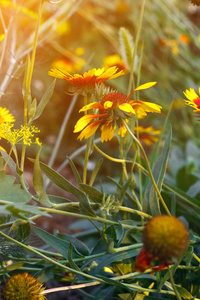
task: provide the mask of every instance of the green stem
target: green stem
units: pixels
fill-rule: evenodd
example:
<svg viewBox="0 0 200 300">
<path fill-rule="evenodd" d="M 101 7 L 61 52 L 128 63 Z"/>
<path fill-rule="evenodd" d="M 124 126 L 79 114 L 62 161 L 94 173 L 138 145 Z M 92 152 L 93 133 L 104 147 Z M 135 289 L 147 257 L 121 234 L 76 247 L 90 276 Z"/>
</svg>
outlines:
<svg viewBox="0 0 200 300">
<path fill-rule="evenodd" d="M 139 216 L 150 219 L 151 217 L 152 219 L 152 216 L 138 210 L 132 209 L 128 207 L 122 206 L 118 206 L 117 208 L 122 211 L 128 212 L 139 215 Z"/>
<path fill-rule="evenodd" d="M 71 268 L 64 265 L 63 265 L 57 261 L 43 254 L 34 248 L 29 245 L 28 246 L 12 238 L 4 233 L 0 231 L 0 235 L 4 236 L 4 237 L 13 242 L 26 249 L 27 250 L 32 252 L 42 257 L 48 261 L 49 262 L 59 267 L 60 267 L 68 272 L 70 272 L 78 274 L 83 276 L 87 278 L 89 278 L 93 280 L 97 280 L 99 282 L 105 282 L 101 279 L 96 277 Z"/>
<path fill-rule="evenodd" d="M 104 152 L 101 150 L 94 144 L 94 148 L 103 156 L 111 161 L 119 163 L 123 163 L 122 164 L 126 162 L 127 163 L 131 163 L 132 165 L 132 161 L 130 160 L 126 160 L 122 159 L 114 158 L 108 155 Z"/>
<path fill-rule="evenodd" d="M 27 83 L 25 96 L 24 99 L 24 126 L 27 126 L 28 124 L 28 105 L 30 94 L 30 89 L 32 78 L 33 71 L 35 59 L 36 50 L 38 37 L 39 30 L 42 13 L 43 1 L 41 0 L 40 3 L 37 21 L 35 35 L 33 44 L 33 48 L 31 60 L 30 70 L 29 70 Z M 21 167 L 20 167 L 23 172 L 24 169 L 25 157 L 26 149 L 26 145 L 23 144 L 21 158 Z M 23 187 L 25 186 L 24 181 L 22 175 L 21 178 Z"/>
<path fill-rule="evenodd" d="M 13 152 L 13 146 L 15 145 L 11 145 L 11 146 L 7 159 L 4 167 L 4 171 L 5 171 L 8 163 L 11 156 L 12 150 Z"/>
<path fill-rule="evenodd" d="M 90 139 L 91 141 L 90 137 L 87 141 L 87 144 L 85 156 L 84 166 L 83 173 L 83 184 L 86 184 L 87 178 L 87 167 L 89 158 L 90 146 Z"/>
<path fill-rule="evenodd" d="M 148 159 L 146 155 L 145 151 L 143 147 L 139 141 L 132 132 L 126 123 L 125 120 L 122 119 L 122 121 L 124 125 L 135 142 L 139 147 L 144 157 L 147 166 L 148 172 L 149 170 L 149 175 L 151 179 L 155 189 L 162 204 L 165 210 L 168 215 L 171 215 L 170 212 L 167 207 L 164 201 L 158 188 L 153 176 Z"/>
<path fill-rule="evenodd" d="M 182 300 L 182 299 L 177 289 L 174 281 L 173 276 L 170 265 L 168 268 L 168 272 L 171 283 L 174 291 L 178 300 Z"/>
<path fill-rule="evenodd" d="M 119 225 L 119 223 L 103 218 L 96 216 L 93 217 L 93 216 L 84 215 L 76 213 L 68 212 L 60 210 L 58 210 L 50 208 L 38 207 L 41 211 L 45 211 L 51 213 L 55 213 L 63 215 L 68 215 L 84 219 L 90 220 L 94 220 L 98 222 L 110 224 L 115 225 Z M 126 224 L 122 224 L 123 227 L 126 228 L 139 230 L 143 230 L 140 227 L 128 225 Z"/>
<path fill-rule="evenodd" d="M 120 142 L 120 146 L 119 150 L 120 148 L 120 153 L 121 157 L 124 162 L 122 164 L 122 182 L 124 182 L 128 177 L 127 172 L 126 165 L 124 157 L 123 148 L 123 140 L 121 137 Z"/>
<path fill-rule="evenodd" d="M 128 90 L 128 96 L 131 92 L 132 86 L 133 85 L 134 67 L 135 59 L 137 51 L 138 44 L 141 30 L 142 26 L 143 15 L 144 15 L 145 0 L 143 0 L 142 3 L 140 14 L 139 23 L 136 36 L 134 49 L 133 54 L 130 71 L 130 76 Z"/>
<path fill-rule="evenodd" d="M 87 141 L 87 144 L 85 156 L 84 166 L 83 173 L 83 184 L 86 184 L 87 178 L 87 169 L 88 163 L 90 152 L 90 143 L 91 139 L 90 137 Z M 87 102 L 87 94 L 84 94 L 84 105 L 85 107 L 88 103 Z M 87 111 L 85 111 L 85 116 L 87 113 Z"/>
<path fill-rule="evenodd" d="M 25 97 L 24 102 L 25 100 L 24 107 L 24 125 L 27 126 L 28 120 L 28 101 L 30 93 L 30 89 L 32 77 L 34 65 L 35 59 L 36 50 L 38 37 L 39 30 L 42 13 L 43 1 L 41 0 L 40 3 L 38 15 L 35 34 L 33 45 L 32 55 L 31 60 L 30 71 L 28 75 L 27 87 L 25 95 Z"/>
</svg>

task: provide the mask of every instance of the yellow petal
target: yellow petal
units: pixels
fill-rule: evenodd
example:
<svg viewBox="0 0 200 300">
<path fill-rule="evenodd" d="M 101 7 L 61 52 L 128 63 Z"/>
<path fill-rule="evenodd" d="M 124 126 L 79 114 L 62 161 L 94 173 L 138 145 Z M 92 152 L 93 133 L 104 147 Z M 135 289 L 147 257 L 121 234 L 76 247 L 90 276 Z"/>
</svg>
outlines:
<svg viewBox="0 0 200 300">
<path fill-rule="evenodd" d="M 77 122 L 74 127 L 74 131 L 73 132 L 75 133 L 80 131 L 85 127 L 93 120 L 98 116 L 96 115 L 86 115 L 82 117 L 77 121 Z"/>
<path fill-rule="evenodd" d="M 78 139 L 82 140 L 84 138 L 86 139 L 90 137 L 95 133 L 99 126 L 102 122 L 102 120 L 97 120 L 99 121 L 96 121 L 91 124 L 84 129 L 78 137 Z"/>
<path fill-rule="evenodd" d="M 0 146 L 0 150 L 2 150 L 7 153 L 7 152 L 4 148 Z"/>
<path fill-rule="evenodd" d="M 122 110 L 126 112 L 135 114 L 135 112 L 132 106 L 128 103 L 124 103 L 118 106 L 121 110 Z"/>
<path fill-rule="evenodd" d="M 79 112 L 86 111 L 93 108 L 102 109 L 104 108 L 103 105 L 98 102 L 92 102 L 94 103 L 89 103 L 91 104 L 86 105 L 79 110 Z"/>
<path fill-rule="evenodd" d="M 140 90 L 147 89 L 155 85 L 157 82 L 150 82 L 146 83 L 137 87 L 134 91 Z"/>
<path fill-rule="evenodd" d="M 112 139 L 114 134 L 115 134 L 116 128 L 116 127 L 117 126 L 113 127 L 113 123 L 111 122 L 108 123 L 108 122 L 104 124 L 101 128 L 102 133 L 101 134 L 101 142 L 107 141 Z"/>
<path fill-rule="evenodd" d="M 5 38 L 5 34 L 0 34 L 0 42 Z"/>
<path fill-rule="evenodd" d="M 118 135 L 122 137 L 123 139 L 124 137 L 127 132 L 127 130 L 125 126 L 124 125 L 123 123 L 122 125 L 119 129 L 118 131 Z"/>
<path fill-rule="evenodd" d="M 71 78 L 73 76 L 67 72 L 66 71 L 62 69 L 52 68 L 48 73 L 48 75 L 58 78 L 59 78 L 63 79 L 67 77 Z"/>
</svg>

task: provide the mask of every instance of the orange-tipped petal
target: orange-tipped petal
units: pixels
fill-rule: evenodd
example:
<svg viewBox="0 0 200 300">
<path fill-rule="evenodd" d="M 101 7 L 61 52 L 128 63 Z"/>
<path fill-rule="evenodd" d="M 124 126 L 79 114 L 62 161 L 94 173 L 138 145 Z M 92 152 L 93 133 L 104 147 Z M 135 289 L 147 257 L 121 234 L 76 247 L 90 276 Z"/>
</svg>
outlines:
<svg viewBox="0 0 200 300">
<path fill-rule="evenodd" d="M 91 103 L 87 105 L 86 105 L 79 110 L 79 112 L 86 111 L 93 108 L 96 109 L 103 109 L 104 108 L 102 104 L 98 102 L 94 102 L 92 103 Z"/>
<path fill-rule="evenodd" d="M 96 121 L 91 124 L 84 129 L 78 137 L 78 139 L 82 140 L 84 138 L 86 139 L 90 137 L 95 133 L 99 126 L 102 122 L 102 120 L 97 120 L 99 121 Z"/>
<path fill-rule="evenodd" d="M 80 118 L 77 122 L 74 127 L 74 131 L 73 132 L 75 133 L 80 131 L 85 127 L 93 120 L 98 116 L 94 114 L 95 115 L 86 115 Z"/>
</svg>

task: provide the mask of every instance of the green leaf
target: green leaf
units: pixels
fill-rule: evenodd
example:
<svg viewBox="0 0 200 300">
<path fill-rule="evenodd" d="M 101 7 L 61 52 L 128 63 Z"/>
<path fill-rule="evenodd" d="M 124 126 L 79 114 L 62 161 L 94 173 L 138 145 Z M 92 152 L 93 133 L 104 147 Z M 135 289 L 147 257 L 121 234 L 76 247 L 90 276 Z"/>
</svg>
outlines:
<svg viewBox="0 0 200 300">
<path fill-rule="evenodd" d="M 125 259 L 137 256 L 140 250 L 134 249 L 130 249 L 132 250 L 123 251 L 115 253 L 109 255 L 105 255 L 101 258 L 95 260 L 97 264 L 99 261 L 98 267 L 97 265 L 96 271 L 97 273 L 102 269 L 107 266 L 110 266 L 112 262 L 120 261 Z"/>
<path fill-rule="evenodd" d="M 49 214 L 45 212 L 40 210 L 35 206 L 30 205 L 26 205 L 23 203 L 12 203 L 4 206 L 0 206 L 0 211 L 1 213 L 5 213 L 4 211 L 10 212 L 12 216 L 14 216 L 17 218 L 25 220 L 30 221 L 27 216 L 28 214 L 41 215 L 49 216 Z"/>
<path fill-rule="evenodd" d="M 188 191 L 187 192 L 187 196 L 188 194 L 191 198 L 195 198 L 200 192 L 200 180 L 197 181 L 189 187 Z"/>
<path fill-rule="evenodd" d="M 74 175 L 78 183 L 78 184 L 82 183 L 82 181 L 77 169 L 74 164 L 72 160 L 68 157 L 67 158 L 68 160 Z"/>
<path fill-rule="evenodd" d="M 122 27 L 119 30 L 119 37 L 121 53 L 123 59 L 127 66 L 130 68 L 131 66 L 133 54 L 134 45 L 133 38 L 129 31 L 126 28 Z"/>
<path fill-rule="evenodd" d="M 120 243 L 122 239 L 124 236 L 124 229 L 121 224 L 120 222 L 119 226 L 113 226 L 115 225 L 108 226 L 105 232 L 107 235 L 111 236 L 113 240 L 117 243 Z"/>
<path fill-rule="evenodd" d="M 40 150 L 39 150 L 34 163 L 33 183 L 34 188 L 37 195 L 38 195 L 40 204 L 46 207 L 51 207 L 53 206 L 48 197 L 45 191 L 44 186 L 43 178 L 41 172 L 39 160 L 39 156 L 41 151 L 41 147 Z"/>
<path fill-rule="evenodd" d="M 113 285 L 120 289 L 124 289 L 122 290 L 127 289 L 125 290 L 129 289 L 129 286 L 127 285 L 125 285 L 122 283 L 107 277 L 99 275 L 98 277 L 104 280 L 104 282 L 110 284 L 108 285 Z"/>
<path fill-rule="evenodd" d="M 53 248 L 57 251 L 66 259 L 68 259 L 68 251 L 70 243 L 66 241 L 56 237 L 53 235 L 37 227 L 33 227 L 33 229 L 40 238 L 47 244 Z M 73 253 L 75 257 L 81 257 L 76 255 L 78 254 L 73 252 Z"/>
<path fill-rule="evenodd" d="M 77 238 L 71 236 L 67 234 L 58 234 L 58 237 L 62 238 L 62 240 L 66 240 L 67 242 L 72 244 L 77 252 L 81 254 L 81 255 L 88 256 L 89 254 L 89 250 L 85 244 L 77 239 Z"/>
<path fill-rule="evenodd" d="M 22 267 L 24 267 L 22 266 L 26 263 L 22 262 L 14 262 L 16 263 L 12 263 L 12 264 L 7 266 L 5 269 L 5 271 L 10 272 L 18 269 Z"/>
<path fill-rule="evenodd" d="M 160 299 L 160 296 L 156 297 L 148 296 L 146 296 L 142 299 L 147 300 L 156 300 Z M 164 300 L 172 300 L 170 298 L 166 298 L 165 296 Z"/>
<path fill-rule="evenodd" d="M 102 157 L 97 163 L 93 171 L 90 179 L 89 186 L 92 186 L 95 180 L 101 166 L 103 162 L 103 161 Z"/>
<path fill-rule="evenodd" d="M 80 203 L 80 207 L 85 215 L 94 216 L 96 216 L 92 209 L 88 200 L 85 194 L 73 185 L 66 179 L 61 175 L 54 170 L 49 167 L 45 164 L 41 162 L 40 163 L 40 167 L 42 170 L 51 181 L 55 184 L 62 189 L 67 191 L 74 195 L 79 201 Z M 28 159 L 33 162 L 35 161 L 32 159 Z"/>
<path fill-rule="evenodd" d="M 194 298 L 186 289 L 175 284 L 177 290 L 180 295 L 183 299 L 194 299 Z M 172 288 L 171 283 L 167 282 L 164 284 L 170 288 Z"/>
<path fill-rule="evenodd" d="M 72 255 L 72 251 L 73 247 L 71 243 L 69 245 L 68 256 L 68 260 L 71 268 L 75 269 L 73 270 L 81 271 L 79 267 L 73 262 Z"/>
<path fill-rule="evenodd" d="M 31 56 L 27 55 L 27 59 L 26 63 L 25 72 L 23 83 L 22 92 L 24 100 L 25 98 L 26 92 L 28 88 L 28 83 L 30 75 L 31 66 L 31 62 L 30 57 Z M 30 96 L 30 89 L 28 92 Z"/>
<path fill-rule="evenodd" d="M 0 171 L 0 200 L 11 202 L 20 203 L 20 202 L 27 203 L 31 200 L 32 196 L 31 194 L 21 188 L 21 185 L 17 184 L 14 184 L 16 178 L 10 175 L 5 175 L 5 173 L 4 171 Z"/>
<path fill-rule="evenodd" d="M 104 195 L 93 187 L 90 186 L 85 184 L 80 184 L 80 186 L 84 192 L 88 195 L 91 200 L 96 203 L 102 204 L 102 202 Z"/>
<path fill-rule="evenodd" d="M 163 186 L 168 190 L 175 194 L 177 197 L 177 202 L 181 205 L 185 204 L 190 206 L 194 208 L 196 210 L 200 211 L 200 203 L 197 199 L 193 198 L 188 195 L 183 191 L 169 183 L 166 182 L 165 181 Z"/>
<path fill-rule="evenodd" d="M 34 118 L 37 106 L 37 102 L 36 97 L 32 102 L 30 106 L 29 113 L 28 111 L 29 117 L 29 125 L 31 123 Z"/>
<path fill-rule="evenodd" d="M 50 85 L 46 91 L 37 107 L 34 118 L 34 120 L 38 118 L 39 118 L 49 101 L 53 93 L 56 81 L 56 79 L 54 79 L 52 83 Z"/>
<path fill-rule="evenodd" d="M 159 191 L 161 191 L 163 182 L 165 175 L 169 154 L 171 139 L 172 132 L 171 127 L 166 138 L 166 140 L 161 153 L 157 160 L 156 159 L 155 165 L 152 172 Z M 160 209 L 159 199 L 156 191 L 152 183 L 152 181 L 150 181 L 145 192 L 144 198 L 143 201 L 143 211 L 150 214 L 154 216 L 161 214 Z"/>
<path fill-rule="evenodd" d="M 0 170 L 2 168 L 4 163 L 4 158 L 2 157 L 4 156 L 0 157 Z M 6 153 L 3 151 L 2 151 L 2 152 Z"/>
</svg>

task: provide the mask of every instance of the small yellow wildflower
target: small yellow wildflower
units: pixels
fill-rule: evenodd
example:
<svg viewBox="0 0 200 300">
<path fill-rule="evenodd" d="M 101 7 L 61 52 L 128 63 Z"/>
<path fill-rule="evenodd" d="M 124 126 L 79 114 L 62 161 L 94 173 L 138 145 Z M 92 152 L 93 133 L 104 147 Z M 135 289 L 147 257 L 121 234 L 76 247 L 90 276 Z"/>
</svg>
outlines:
<svg viewBox="0 0 200 300">
<path fill-rule="evenodd" d="M 33 136 L 34 138 L 34 133 L 37 133 L 41 131 L 36 127 L 34 126 L 28 127 L 30 126 L 25 126 L 21 125 L 21 129 L 12 129 L 13 125 L 13 124 L 6 123 L 1 125 L 0 126 L 0 131 L 1 137 L 7 140 L 11 145 L 15 145 L 21 143 L 22 143 L 25 145 L 31 145 L 32 141 Z"/>
</svg>

